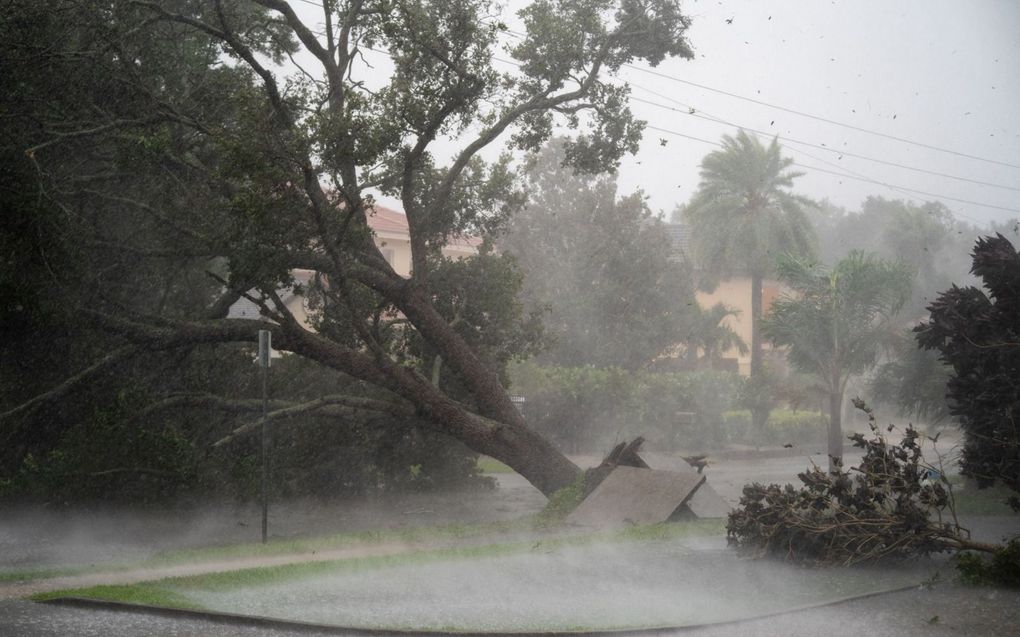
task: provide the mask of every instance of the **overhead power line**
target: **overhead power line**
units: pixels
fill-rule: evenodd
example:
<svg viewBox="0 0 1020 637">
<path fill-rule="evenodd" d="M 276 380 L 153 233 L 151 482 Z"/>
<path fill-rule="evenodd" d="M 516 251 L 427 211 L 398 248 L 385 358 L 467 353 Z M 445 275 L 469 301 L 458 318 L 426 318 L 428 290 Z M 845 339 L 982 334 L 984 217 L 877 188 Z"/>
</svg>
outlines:
<svg viewBox="0 0 1020 637">
<path fill-rule="evenodd" d="M 842 156 L 852 157 L 885 165 L 927 174 L 985 186 L 1020 192 L 1020 187 L 988 182 L 916 167 L 858 154 L 848 151 L 783 136 L 779 136 L 787 143 L 800 144 Z M 680 113 L 685 115 L 734 127 L 762 135 L 771 136 L 775 134 L 728 121 L 692 107 L 674 99 L 638 85 L 630 83 L 635 87 L 671 101 L 684 107 L 686 110 L 632 96 L 631 100 Z"/>
<path fill-rule="evenodd" d="M 868 177 L 857 174 L 852 174 L 845 172 L 839 172 L 799 163 L 798 165 L 808 169 L 830 174 L 840 177 L 879 185 L 895 191 L 901 192 L 906 191 L 938 199 L 942 199 L 1020 214 L 1020 209 L 1016 209 L 973 201 L 939 194 L 887 183 Z M 881 163 L 885 163 L 910 170 L 915 170 L 940 176 L 967 181 L 983 185 L 1020 191 L 1016 188 L 988 182 L 982 182 L 961 177 L 911 167 L 897 164 L 840 151 L 808 142 L 787 139 L 786 141 L 802 144 L 829 151 L 843 154 Z M 651 125 L 646 125 L 647 129 L 656 131 L 675 136 L 684 138 L 718 147 L 723 147 L 720 143 L 713 141 L 667 129 Z M 674 111 L 694 116 L 698 116 L 697 110 L 689 107 L 686 112 L 671 106 L 656 103 L 631 96 L 630 99 Z M 747 127 L 743 127 L 738 125 L 716 117 L 701 115 L 700 118 L 730 126 L 735 126 L 756 133 L 766 135 L 772 134 Z M 707 88 L 700 85 L 667 75 L 654 72 L 631 65 L 623 65 L 630 68 L 660 76 L 677 81 L 677 82 L 691 84 L 703 88 Z M 521 64 L 518 62 L 493 56 L 494 61 L 508 64 L 520 68 Z M 643 87 L 637 86 L 637 87 L 679 104 L 683 104 L 682 103 L 669 97 L 661 95 Z M 796 148 L 790 148 L 796 152 L 800 152 L 818 161 L 829 164 L 830 162 L 813 157 Z M 370 50 L 389 56 L 390 52 L 364 47 Z M 994 163 L 1003 163 L 992 160 L 987 160 L 976 157 L 971 158 Z M 941 150 L 945 152 L 954 152 L 932 147 L 930 147 L 936 150 Z M 861 129 L 859 129 L 879 135 L 883 134 Z M 790 110 L 780 107 L 775 107 L 781 110 Z M 909 143 L 915 143 L 908 140 L 900 140 Z M 1011 164 L 1002 164 L 1005 165 L 1020 168 Z M 750 98 L 742 98 L 752 101 L 757 101 Z M 728 94 L 723 91 L 716 91 L 721 93 Z M 300 0 L 305 1 L 311 3 L 310 0 Z M 741 96 L 732 95 L 736 98 Z M 841 170 L 848 170 L 841 167 Z M 717 90 L 708 88 L 708 90 Z M 810 117 L 815 116 L 806 115 Z M 916 144 L 923 146 L 923 144 Z M 631 83 L 627 83 L 636 86 Z"/>
<path fill-rule="evenodd" d="M 1020 214 L 1020 209 L 1011 208 L 973 201 L 896 185 L 889 184 L 878 180 L 866 177 L 861 177 L 841 172 L 826 169 L 797 162 L 801 167 L 846 178 L 883 186 L 889 189 L 910 192 L 930 197 L 1005 211 L 1013 213 Z"/>
<path fill-rule="evenodd" d="M 988 163 L 1020 169 L 1020 165 L 973 155 L 959 151 L 923 143 L 842 122 L 783 106 L 767 102 L 721 89 L 683 79 L 672 75 L 630 64 L 623 64 L 622 67 L 698 88 L 737 99 L 822 122 L 916 146 Z M 511 30 L 506 30 L 507 34 L 520 39 L 526 36 L 522 32 Z"/>
<path fill-rule="evenodd" d="M 1008 167 L 1020 169 L 1020 165 L 977 156 L 908 139 L 860 127 L 763 101 L 686 80 L 667 74 L 625 63 L 624 67 L 658 77 L 749 102 L 830 124 L 916 146 L 961 157 Z"/>
<path fill-rule="evenodd" d="M 944 195 L 888 183 L 862 175 L 858 175 L 832 170 L 797 162 L 797 165 L 803 168 L 844 178 L 879 185 L 895 191 L 900 191 L 918 194 L 937 199 L 941 199 L 1020 214 L 1020 209 L 1016 209 L 959 198 Z M 700 142 L 721 148 L 722 144 L 669 129 L 651 125 L 646 125 L 647 129 Z M 811 157 L 815 160 L 830 163 L 817 158 Z M 804 152 L 797 149 L 791 149 L 797 152 Z"/>
</svg>

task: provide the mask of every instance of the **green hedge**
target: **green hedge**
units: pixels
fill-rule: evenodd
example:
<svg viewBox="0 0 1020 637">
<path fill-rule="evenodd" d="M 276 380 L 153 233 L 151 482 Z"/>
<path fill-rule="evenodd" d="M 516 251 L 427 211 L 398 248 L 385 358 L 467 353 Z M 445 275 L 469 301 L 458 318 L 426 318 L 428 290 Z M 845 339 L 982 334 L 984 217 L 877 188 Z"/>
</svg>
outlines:
<svg viewBox="0 0 1020 637">
<path fill-rule="evenodd" d="M 531 425 L 569 452 L 603 451 L 617 441 L 643 435 L 656 448 L 671 449 L 712 448 L 727 443 L 722 414 L 735 406 L 740 377 L 730 372 L 701 372 L 679 373 L 633 372 L 615 368 L 541 366 L 523 362 L 512 369 L 512 392 L 527 398 L 523 414 Z M 692 421 L 686 414 L 694 413 Z"/>
<path fill-rule="evenodd" d="M 828 416 L 822 413 L 802 410 L 775 409 L 771 412 L 762 432 L 754 432 L 751 423 L 751 414 L 749 410 L 738 410 L 728 411 L 723 414 L 725 436 L 729 441 L 743 444 L 768 445 L 791 444 L 811 444 L 824 442 L 825 431 L 828 425 Z"/>
</svg>

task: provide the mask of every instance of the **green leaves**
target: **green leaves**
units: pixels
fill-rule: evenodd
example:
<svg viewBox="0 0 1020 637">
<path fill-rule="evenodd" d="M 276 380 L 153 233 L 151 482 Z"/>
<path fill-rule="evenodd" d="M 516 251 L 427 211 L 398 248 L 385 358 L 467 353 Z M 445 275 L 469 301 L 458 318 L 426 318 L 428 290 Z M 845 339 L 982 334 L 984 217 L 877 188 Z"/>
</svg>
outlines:
<svg viewBox="0 0 1020 637">
<path fill-rule="evenodd" d="M 1016 381 L 1020 375 L 1020 255 L 1005 237 L 998 235 L 979 239 L 973 251 L 973 272 L 981 277 L 984 288 L 954 286 L 942 293 L 930 307 L 930 319 L 914 328 L 920 347 L 939 352 L 941 360 L 952 367 L 946 391 L 950 404 L 950 413 L 958 418 L 965 435 L 962 465 L 964 473 L 977 479 L 979 486 L 989 486 L 999 480 L 1015 491 L 1020 491 L 1020 438 L 1016 424 L 1020 416 L 1020 390 Z M 1020 500 L 1014 497 L 1014 508 L 1020 508 Z"/>
<path fill-rule="evenodd" d="M 763 333 L 777 345 L 789 347 L 788 357 L 799 369 L 816 375 L 831 390 L 838 389 L 847 376 L 865 371 L 875 363 L 880 350 L 894 335 L 892 320 L 909 297 L 912 274 L 902 265 L 885 261 L 861 252 L 853 252 L 830 269 L 813 265 L 805 260 L 787 257 L 780 261 L 778 270 L 781 278 L 792 287 L 792 294 L 785 295 L 776 301 L 763 325 Z"/>
<path fill-rule="evenodd" d="M 966 538 L 962 530 L 936 515 L 950 505 L 948 483 L 937 468 L 926 462 L 917 443 L 918 434 L 910 425 L 905 429 L 900 444 L 892 443 L 875 427 L 873 414 L 868 410 L 872 435 L 855 434 L 849 438 L 864 452 L 860 465 L 846 471 L 837 465 L 837 472 L 826 472 L 815 466 L 799 474 L 801 487 L 757 484 L 746 485 L 738 507 L 727 518 L 727 536 L 729 544 L 745 555 L 756 557 L 770 556 L 803 563 L 848 565 L 898 559 L 955 549 Z M 854 401 L 859 408 L 866 409 L 862 401 Z"/>
<path fill-rule="evenodd" d="M 562 163 L 571 146 L 558 140 L 532 158 L 529 173 L 530 200 L 528 206 L 512 218 L 508 234 L 501 240 L 501 248 L 517 257 L 526 276 L 524 291 L 533 307 L 548 307 L 547 330 L 556 341 L 546 358 L 562 365 L 616 365 L 629 369 L 639 369 L 684 338 L 694 315 L 695 302 L 689 271 L 672 259 L 672 247 L 667 236 L 647 209 L 639 192 L 621 198 L 617 195 L 615 178 L 580 175 Z"/>
<path fill-rule="evenodd" d="M 690 225 L 695 259 L 706 276 L 705 284 L 712 285 L 719 276 L 756 273 L 764 277 L 774 271 L 776 255 L 787 253 L 813 256 L 816 242 L 812 226 L 804 211 L 808 201 L 789 192 L 795 178 L 801 174 L 789 170 L 793 160 L 782 157 L 780 147 L 775 139 L 766 147 L 756 138 L 740 129 L 735 137 L 724 136 L 722 150 L 712 152 L 703 159 L 699 189 L 685 210 L 684 219 Z"/>
</svg>

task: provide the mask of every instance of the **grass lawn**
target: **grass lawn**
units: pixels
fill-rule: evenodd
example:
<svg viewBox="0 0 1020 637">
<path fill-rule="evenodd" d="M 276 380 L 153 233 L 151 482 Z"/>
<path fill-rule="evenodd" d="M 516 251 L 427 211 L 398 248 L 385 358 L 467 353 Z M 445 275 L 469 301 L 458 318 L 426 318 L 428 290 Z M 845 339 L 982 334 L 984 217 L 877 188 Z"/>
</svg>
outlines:
<svg viewBox="0 0 1020 637">
<path fill-rule="evenodd" d="M 507 465 L 491 457 L 480 455 L 477 460 L 477 465 L 480 472 L 486 474 L 494 474 L 513 473 L 514 471 Z"/>
<path fill-rule="evenodd" d="M 538 539 L 532 536 L 525 539 L 462 547 L 441 547 L 396 554 L 250 568 L 199 575 L 167 578 L 130 585 L 98 586 L 52 591 L 31 596 L 33 600 L 40 601 L 63 597 L 79 597 L 184 608 L 201 608 L 180 594 L 182 590 L 216 591 L 278 583 L 328 573 L 368 571 L 392 566 L 421 564 L 440 561 L 511 555 L 539 550 L 546 551 L 569 546 L 584 546 L 602 543 L 631 543 L 716 535 L 724 533 L 723 520 L 698 520 L 689 522 L 632 527 L 618 531 L 549 536 Z M 272 554 L 263 552 L 244 552 L 250 547 L 245 545 L 175 554 L 172 561 L 153 562 L 147 561 L 139 566 L 155 566 L 201 560 L 184 560 L 185 555 L 197 556 L 211 559 L 221 557 L 229 550 L 229 556 L 255 556 Z M 418 530 L 421 537 L 451 537 L 444 528 Z M 306 547 L 317 541 L 328 543 L 340 536 L 306 541 L 300 545 Z M 476 525 L 475 531 L 480 534 L 487 528 L 500 525 Z"/>
<path fill-rule="evenodd" d="M 623 531 L 523 540 L 457 548 L 439 548 L 402 554 L 256 568 L 144 582 L 131 586 L 101 586 L 36 595 L 36 600 L 70 596 L 293 619 L 339 625 L 400 629 L 509 630 L 573 630 L 664 626 L 730 619 L 785 608 L 793 608 L 920 582 L 924 568 L 866 569 L 811 569 L 768 561 L 743 560 L 729 551 L 703 549 L 679 539 L 722 532 L 721 520 L 627 528 Z"/>
<path fill-rule="evenodd" d="M 979 489 L 975 486 L 963 487 L 963 481 L 957 476 L 949 478 L 953 488 L 953 495 L 956 507 L 957 513 L 965 515 L 1001 515 L 1005 516 L 1018 515 L 1007 503 L 1008 497 L 1018 495 L 1008 488 L 1001 485 L 997 485 L 984 489 Z"/>
<path fill-rule="evenodd" d="M 166 551 L 147 559 L 117 563 L 0 571 L 0 582 L 26 581 L 98 572 L 110 572 L 162 567 L 190 563 L 280 555 L 307 554 L 331 550 L 398 542 L 408 544 L 426 544 L 520 532 L 548 532 L 552 523 L 536 516 L 528 516 L 520 519 L 500 522 L 467 524 L 450 524 L 399 529 L 342 533 L 316 537 L 291 539 L 272 539 L 266 544 L 248 543 Z"/>
</svg>

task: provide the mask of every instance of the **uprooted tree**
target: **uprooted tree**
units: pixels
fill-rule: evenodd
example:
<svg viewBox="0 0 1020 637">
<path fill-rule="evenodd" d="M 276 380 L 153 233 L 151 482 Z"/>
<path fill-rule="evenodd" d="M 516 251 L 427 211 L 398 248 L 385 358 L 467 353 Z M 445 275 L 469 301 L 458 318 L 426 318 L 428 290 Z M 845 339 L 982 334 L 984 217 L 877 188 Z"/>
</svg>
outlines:
<svg viewBox="0 0 1020 637">
<path fill-rule="evenodd" d="M 506 296 L 478 294 L 479 280 L 457 269 L 474 267 L 513 280 L 504 260 L 487 253 L 459 267 L 442 258 L 441 247 L 453 236 L 492 232 L 521 201 L 508 157 L 486 163 L 479 153 L 505 137 L 511 148 L 536 150 L 560 123 L 577 133 L 564 146 L 568 165 L 591 173 L 611 168 L 640 141 L 642 125 L 630 115 L 627 87 L 606 79 L 626 63 L 692 56 L 683 35 L 689 23 L 674 0 L 535 2 L 520 12 L 525 34 L 510 33 L 488 0 L 323 0 L 317 9 L 282 0 L 56 0 L 42 7 L 24 0 L 2 17 L 9 138 L 23 156 L 4 164 L 34 183 L 4 241 L 22 251 L 3 264 L 7 299 L 2 310 L 25 324 L 26 339 L 45 319 L 54 335 L 71 326 L 86 333 L 87 351 L 49 351 L 68 374 L 21 396 L 7 393 L 0 421 L 6 441 L 33 430 L 32 418 L 111 371 L 139 361 L 172 361 L 198 349 L 257 340 L 258 329 L 271 329 L 274 345 L 350 377 L 340 392 L 278 409 L 408 416 L 508 464 L 547 495 L 573 482 L 579 469 L 525 424 L 502 385 L 499 369 L 527 328 Z M 400 198 L 409 224 L 413 272 L 403 278 L 387 263 L 368 226 L 372 189 Z M 312 330 L 290 312 L 279 291 L 298 286 L 291 274 L 298 268 L 316 273 L 300 290 L 312 303 Z M 203 395 L 179 395 L 153 405 L 195 401 L 245 411 L 251 404 Z M 228 308 L 244 296 L 257 304 L 266 320 L 226 319 Z M 12 285 L 24 263 L 40 275 L 31 287 Z M 438 139 L 461 140 L 448 163 L 434 149 Z M 507 41 L 518 68 L 497 65 L 497 49 Z M 393 67 L 386 79 L 371 64 Z"/>
</svg>

